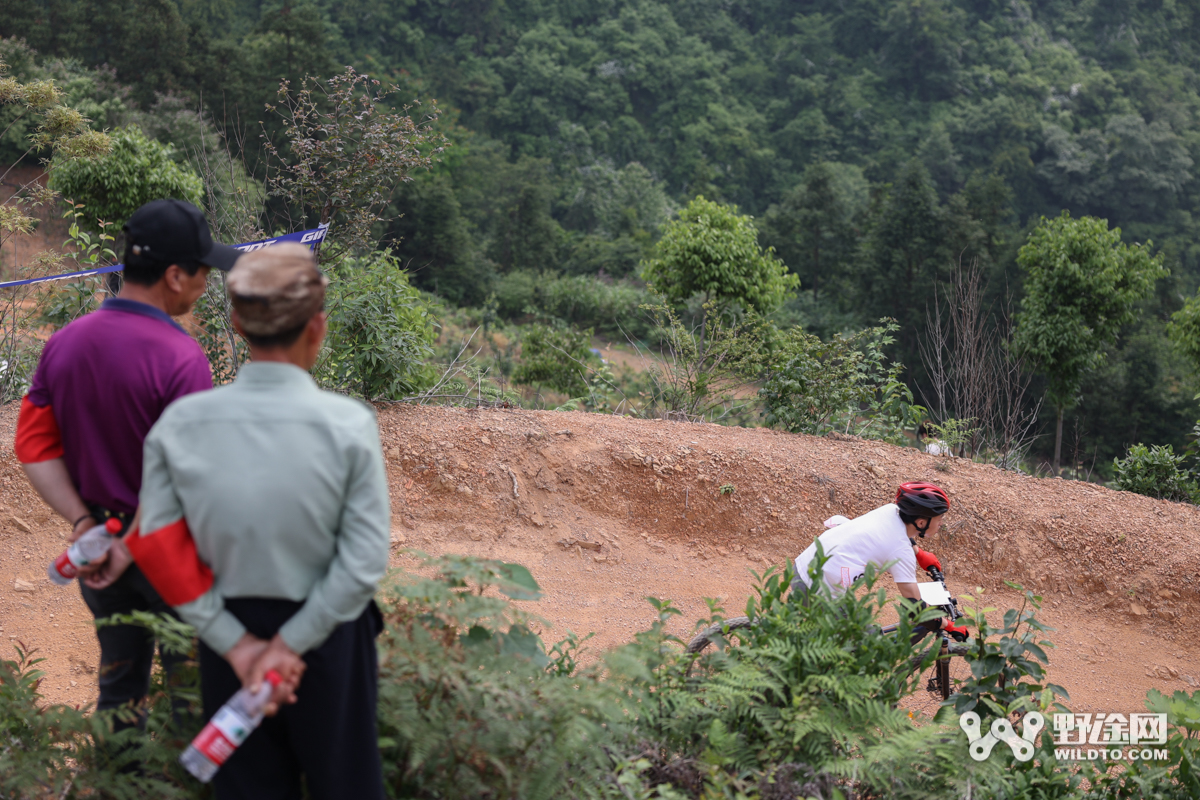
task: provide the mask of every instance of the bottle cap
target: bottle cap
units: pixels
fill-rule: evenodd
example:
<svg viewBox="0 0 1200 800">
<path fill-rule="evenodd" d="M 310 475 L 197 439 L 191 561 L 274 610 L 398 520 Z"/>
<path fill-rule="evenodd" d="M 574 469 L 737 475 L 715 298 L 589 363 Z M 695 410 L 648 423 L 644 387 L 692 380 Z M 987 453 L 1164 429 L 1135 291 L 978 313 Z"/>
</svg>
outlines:
<svg viewBox="0 0 1200 800">
<path fill-rule="evenodd" d="M 277 671 L 272 669 L 267 671 L 263 677 L 274 687 L 279 685 L 282 681 L 282 676 Z"/>
<path fill-rule="evenodd" d="M 114 535 L 120 533 L 123 526 L 121 521 L 115 517 L 110 517 L 105 524 L 105 528 L 108 533 Z"/>
</svg>

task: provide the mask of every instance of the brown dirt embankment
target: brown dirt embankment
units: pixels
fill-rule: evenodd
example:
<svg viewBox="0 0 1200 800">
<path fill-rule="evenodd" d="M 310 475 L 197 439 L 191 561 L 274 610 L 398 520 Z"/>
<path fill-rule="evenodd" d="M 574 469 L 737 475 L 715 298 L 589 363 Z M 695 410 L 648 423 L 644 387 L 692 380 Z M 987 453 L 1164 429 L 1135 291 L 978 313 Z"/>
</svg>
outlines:
<svg viewBox="0 0 1200 800">
<path fill-rule="evenodd" d="M 1071 690 L 1074 708 L 1137 712 L 1147 688 L 1188 689 L 1200 675 L 1193 645 L 1200 559 L 1200 510 L 1082 483 L 1019 476 L 986 466 L 868 441 L 790 435 L 775 431 L 628 419 L 580 413 L 399 407 L 381 409 L 379 418 L 392 491 L 394 565 L 412 564 L 402 549 L 467 553 L 521 562 L 531 569 L 547 595 L 535 609 L 554 626 L 546 638 L 596 631 L 591 648 L 620 644 L 654 618 L 645 596 L 669 597 L 685 612 L 673 629 L 682 636 L 706 613 L 703 597 L 721 597 L 731 615 L 739 612 L 754 583 L 749 571 L 786 563 L 822 531 L 822 520 L 835 513 L 855 516 L 890 500 L 898 482 L 927 479 L 946 487 L 954 503 L 947 525 L 926 547 L 941 556 L 954 591 L 984 590 L 984 604 L 1003 609 L 1020 600 L 1003 582 L 1015 580 L 1047 597 L 1043 619 L 1054 626 L 1051 677 Z M 88 616 L 74 589 L 55 588 L 43 579 L 45 563 L 61 546 L 66 525 L 52 517 L 26 484 L 11 453 L 13 408 L 0 413 L 0 640 L 25 640 L 48 656 L 46 690 L 51 700 L 89 702 L 94 696 L 95 647 Z"/>
</svg>

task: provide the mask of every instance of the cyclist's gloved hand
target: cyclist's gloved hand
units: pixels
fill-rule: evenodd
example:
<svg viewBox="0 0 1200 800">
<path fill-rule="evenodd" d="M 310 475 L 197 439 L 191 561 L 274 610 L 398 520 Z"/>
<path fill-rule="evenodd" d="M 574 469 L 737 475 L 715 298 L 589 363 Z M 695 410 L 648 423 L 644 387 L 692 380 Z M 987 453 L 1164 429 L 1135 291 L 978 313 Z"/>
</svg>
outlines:
<svg viewBox="0 0 1200 800">
<path fill-rule="evenodd" d="M 917 562 L 922 569 L 927 571 L 931 567 L 935 567 L 941 572 L 942 566 L 936 555 L 922 549 L 918 549 L 916 556 Z"/>
<path fill-rule="evenodd" d="M 965 642 L 969 637 L 969 632 L 965 626 L 956 626 L 952 620 L 948 618 L 943 618 L 943 630 L 948 633 L 954 638 L 956 642 Z"/>
</svg>

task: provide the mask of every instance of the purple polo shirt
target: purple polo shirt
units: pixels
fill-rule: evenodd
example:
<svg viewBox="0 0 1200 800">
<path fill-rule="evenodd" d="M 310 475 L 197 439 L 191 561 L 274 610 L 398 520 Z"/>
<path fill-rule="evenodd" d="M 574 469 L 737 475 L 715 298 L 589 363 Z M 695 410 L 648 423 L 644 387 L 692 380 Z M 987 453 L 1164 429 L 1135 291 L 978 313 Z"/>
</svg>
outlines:
<svg viewBox="0 0 1200 800">
<path fill-rule="evenodd" d="M 142 476 L 144 438 L 167 406 L 181 396 L 213 388 L 210 367 L 201 346 L 164 311 L 146 304 L 122 298 L 109 298 L 97 310 L 74 321 L 55 333 L 45 345 L 27 397 L 38 407 L 50 405 L 61 434 L 65 465 L 83 501 L 117 512 L 131 513 L 137 508 Z"/>
</svg>

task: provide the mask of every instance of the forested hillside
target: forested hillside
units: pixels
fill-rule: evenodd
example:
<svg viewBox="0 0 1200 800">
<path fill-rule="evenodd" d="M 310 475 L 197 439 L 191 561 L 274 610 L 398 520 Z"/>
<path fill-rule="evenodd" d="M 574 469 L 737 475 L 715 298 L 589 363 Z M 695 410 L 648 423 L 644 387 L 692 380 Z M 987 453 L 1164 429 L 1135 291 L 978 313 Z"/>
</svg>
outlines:
<svg viewBox="0 0 1200 800">
<path fill-rule="evenodd" d="M 1041 215 L 1095 215 L 1120 228 L 1125 242 L 1152 242 L 1168 270 L 1097 368 L 1089 372 L 1065 424 L 1088 459 L 1104 466 L 1136 441 L 1186 446 L 1197 411 L 1193 369 L 1166 337 L 1167 322 L 1200 285 L 1200 187 L 1194 179 L 1200 155 L 1200 10 L 1174 0 L 810 0 L 803 2 L 612 0 L 341 2 L 286 3 L 179 0 L 0 0 L 0 36 L 21 37 L 38 54 L 13 69 L 71 77 L 79 105 L 102 127 L 137 121 L 152 135 L 185 148 L 196 132 L 179 121 L 198 104 L 227 141 L 243 144 L 250 173 L 260 169 L 260 121 L 281 80 L 333 75 L 348 64 L 398 87 L 401 101 L 437 99 L 450 146 L 435 167 L 395 192 L 397 219 L 383 231 L 420 286 L 456 304 L 491 307 L 510 317 L 525 313 L 532 272 L 635 279 L 664 223 L 696 195 L 736 205 L 756 218 L 760 237 L 800 279 L 801 291 L 776 317 L 820 334 L 858 330 L 888 315 L 900 322 L 895 351 L 913 382 L 928 381 L 918 350 L 934 288 L 958 261 L 983 265 L 993 312 L 1022 299 L 1016 253 Z M 15 131 L 0 156 L 17 152 Z"/>
</svg>

